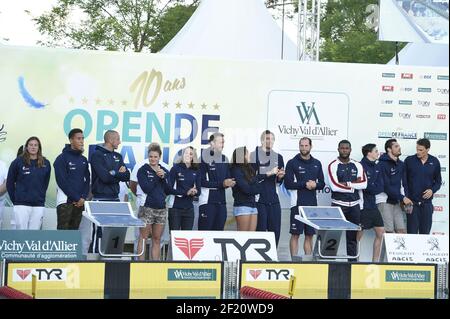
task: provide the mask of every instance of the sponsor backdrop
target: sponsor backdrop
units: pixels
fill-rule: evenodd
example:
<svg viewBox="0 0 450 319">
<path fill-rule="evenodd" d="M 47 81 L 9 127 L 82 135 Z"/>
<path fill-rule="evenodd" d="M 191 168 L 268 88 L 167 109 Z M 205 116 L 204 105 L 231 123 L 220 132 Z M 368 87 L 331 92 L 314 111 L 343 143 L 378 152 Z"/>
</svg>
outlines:
<svg viewBox="0 0 450 319">
<path fill-rule="evenodd" d="M 436 284 L 435 280 L 436 272 L 436 265 L 404 265 L 360 264 L 353 264 L 351 270 L 351 298 L 356 299 L 393 298 L 435 298 L 435 290 Z"/>
<path fill-rule="evenodd" d="M 440 235 L 423 235 L 401 234 L 385 234 L 384 237 L 382 251 L 382 259 L 384 256 L 384 261 L 402 263 L 422 263 L 426 264 L 430 263 L 443 264 L 449 264 L 449 237 Z"/>
<path fill-rule="evenodd" d="M 86 299 L 100 299 L 104 298 L 105 277 L 105 263 L 92 262 L 86 263 L 52 263 L 25 263 L 7 262 L 7 285 L 30 295 L 32 292 L 32 275 L 36 275 L 37 282 L 36 289 L 36 298 L 52 298 L 75 299 L 79 298 Z"/>
<path fill-rule="evenodd" d="M 217 263 L 178 262 L 174 263 L 130 263 L 130 298 L 134 299 L 147 298 L 186 298 L 193 299 L 197 298 L 220 299 L 222 293 L 221 289 L 222 285 L 222 263 Z"/>
<path fill-rule="evenodd" d="M 440 158 L 445 183 L 434 200 L 435 210 L 432 232 L 448 234 L 448 84 L 448 68 L 441 68 L 334 63 L 311 63 L 268 61 L 234 61 L 177 57 L 160 55 L 8 47 L 0 47 L 0 83 L 3 92 L 0 98 L 0 107 L 3 115 L 0 121 L 0 159 L 8 163 L 14 159 L 18 148 L 30 136 L 37 135 L 43 143 L 43 154 L 53 162 L 67 141 L 66 134 L 73 127 L 84 128 L 87 144 L 92 145 L 102 142 L 104 130 L 115 129 L 121 133 L 122 143 L 120 150 L 129 168 L 145 157 L 147 144 L 154 141 L 162 143 L 164 161 L 170 163 L 178 150 L 188 145 L 198 148 L 206 147 L 208 135 L 217 129 L 225 133 L 225 154 L 230 156 L 235 147 L 243 145 L 253 148 L 258 144 L 261 131 L 269 127 L 276 135 L 275 149 L 283 154 L 285 162 L 298 152 L 298 139 L 305 135 L 313 139 L 313 154 L 323 162 L 324 166 L 336 156 L 337 142 L 345 137 L 353 143 L 353 159 L 361 160 L 361 145 L 374 141 L 382 151 L 385 140 L 392 137 L 399 139 L 404 156 L 415 153 L 415 139 L 428 136 L 432 143 L 431 153 Z M 55 207 L 56 187 L 52 176 L 47 198 L 47 207 Z M 329 205 L 329 187 L 319 194 L 319 205 Z M 289 207 L 287 192 L 281 187 L 284 207 Z"/>
<path fill-rule="evenodd" d="M 0 233 L 0 260 L 6 259 L 23 260 L 80 260 L 84 258 L 81 249 L 81 235 L 79 231 L 67 230 L 50 231 L 30 230 L 2 230 Z"/>
<path fill-rule="evenodd" d="M 187 261 L 191 260 L 202 261 L 234 261 L 238 260 L 245 261 L 278 261 L 274 233 L 272 232 L 249 232 L 227 231 L 171 231 L 171 248 L 173 260 Z"/>
<path fill-rule="evenodd" d="M 296 285 L 293 298 L 304 299 L 326 299 L 328 296 L 328 288 L 329 268 L 327 264 L 310 264 L 280 263 L 241 263 L 240 287 L 247 286 L 254 287 L 287 296 L 289 288 L 289 280 L 291 276 L 296 276 Z"/>
</svg>

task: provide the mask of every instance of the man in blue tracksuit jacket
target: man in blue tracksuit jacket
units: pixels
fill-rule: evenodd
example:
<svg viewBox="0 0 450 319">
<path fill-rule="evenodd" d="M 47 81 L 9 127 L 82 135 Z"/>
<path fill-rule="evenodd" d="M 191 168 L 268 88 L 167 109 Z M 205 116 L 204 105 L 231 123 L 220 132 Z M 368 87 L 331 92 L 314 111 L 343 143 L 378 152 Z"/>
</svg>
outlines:
<svg viewBox="0 0 450 319">
<path fill-rule="evenodd" d="M 119 133 L 115 131 L 107 131 L 105 134 L 105 144 L 97 146 L 90 159 L 92 171 L 92 186 L 93 200 L 115 201 L 119 200 L 118 196 L 120 189 L 119 182 L 129 182 L 130 174 L 125 165 L 121 154 L 115 151 L 121 143 Z"/>
<path fill-rule="evenodd" d="M 227 214 L 226 206 L 225 189 L 229 187 L 234 187 L 235 181 L 230 176 L 230 167 L 228 158 L 222 154 L 224 143 L 224 135 L 221 133 L 215 133 L 210 136 L 210 147 L 206 149 L 202 150 L 200 167 L 201 181 L 201 193 L 199 197 L 199 211 L 198 230 L 224 230 Z"/>
<path fill-rule="evenodd" d="M 373 253 L 372 262 L 379 262 L 381 245 L 384 233 L 384 223 L 380 212 L 376 204 L 376 195 L 380 194 L 384 190 L 383 178 L 381 171 L 376 161 L 378 160 L 379 154 L 378 150 L 375 144 L 368 143 L 362 147 L 363 158 L 360 162 L 367 176 L 367 188 L 362 190 L 362 203 L 360 204 L 361 212 L 361 224 L 362 230 L 374 228 L 375 236 L 373 247 Z M 360 241 L 364 231 L 360 231 L 358 234 L 358 241 Z"/>
<path fill-rule="evenodd" d="M 274 151 L 273 147 L 275 139 L 274 135 L 271 131 L 267 130 L 261 134 L 261 147 L 257 147 L 254 152 L 251 153 L 250 160 L 257 174 L 265 176 L 267 172 L 271 171 L 274 167 L 278 167 L 278 171 L 276 174 L 264 179 L 262 183 L 262 189 L 257 204 L 258 214 L 257 231 L 269 231 L 274 232 L 277 246 L 280 237 L 281 223 L 281 208 L 276 186 L 282 182 L 285 174 L 284 167 L 284 161 L 282 156 Z"/>
<path fill-rule="evenodd" d="M 82 154 L 84 150 L 84 138 L 82 129 L 75 128 L 70 131 L 68 136 L 71 145 L 66 145 L 61 154 L 55 159 L 54 166 L 57 185 L 57 229 L 74 230 L 78 229 L 81 221 L 82 213 L 84 209 L 84 202 L 87 198 L 89 194 L 90 184 L 90 176 L 88 160 Z"/>
<path fill-rule="evenodd" d="M 130 178 L 130 174 L 123 161 L 122 155 L 115 151 L 121 143 L 119 132 L 112 130 L 108 130 L 104 135 L 104 145 L 98 145 L 90 158 L 92 173 L 92 187 L 93 201 L 119 201 L 120 182 L 127 182 Z M 99 230 L 98 237 L 101 237 L 101 230 Z M 98 248 L 96 243 L 96 253 Z"/>
<path fill-rule="evenodd" d="M 418 140 L 416 146 L 416 155 L 409 156 L 405 160 L 406 183 L 405 192 L 406 196 L 412 200 L 413 204 L 413 208 L 410 214 L 407 214 L 407 232 L 413 234 L 430 234 L 432 223 L 433 206 L 432 203 L 433 195 L 440 189 L 442 181 L 440 163 L 438 159 L 428 153 L 431 145 L 428 139 L 424 138 Z"/>
<path fill-rule="evenodd" d="M 406 175 L 404 169 L 404 163 L 399 158 L 401 154 L 401 148 L 396 139 L 388 139 L 385 144 L 385 149 L 386 153 L 379 158 L 379 165 L 383 178 L 384 191 L 376 196 L 376 201 L 378 208 L 382 215 L 385 231 L 388 233 L 406 233 L 406 227 L 404 213 L 400 206 L 400 203 L 407 205 L 412 204 L 411 200 L 405 195 L 403 190 L 406 184 Z"/>
<path fill-rule="evenodd" d="M 290 160 L 288 162 L 286 166 L 286 174 L 284 180 L 285 189 L 293 190 L 291 193 L 291 200 L 290 231 L 291 235 L 290 244 L 290 248 L 291 256 L 297 256 L 298 252 L 298 242 L 299 236 L 304 232 L 305 234 L 304 249 L 305 255 L 311 255 L 313 238 L 315 231 L 312 227 L 301 222 L 294 218 L 299 214 L 298 206 L 317 206 L 317 197 L 316 190 L 322 190 L 325 186 L 324 177 L 321 162 L 310 155 L 312 145 L 311 138 L 305 137 L 299 140 L 299 149 L 300 153 Z"/>
<path fill-rule="evenodd" d="M 331 162 L 328 166 L 327 174 L 329 185 L 332 191 L 332 206 L 339 206 L 342 210 L 347 220 L 357 225 L 360 225 L 360 197 L 359 190 L 364 190 L 367 186 L 367 177 L 361 164 L 355 161 L 350 158 L 351 150 L 351 143 L 347 140 L 341 140 L 338 145 L 339 157 Z M 346 231 L 347 256 L 356 256 L 357 252 L 357 231 Z M 356 261 L 356 258 L 349 258 L 349 261 Z"/>
</svg>

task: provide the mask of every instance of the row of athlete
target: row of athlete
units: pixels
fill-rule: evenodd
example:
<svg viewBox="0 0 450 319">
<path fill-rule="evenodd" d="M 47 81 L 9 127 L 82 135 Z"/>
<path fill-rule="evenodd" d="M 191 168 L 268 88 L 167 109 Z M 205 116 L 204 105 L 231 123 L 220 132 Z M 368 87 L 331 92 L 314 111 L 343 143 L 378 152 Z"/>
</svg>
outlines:
<svg viewBox="0 0 450 319">
<path fill-rule="evenodd" d="M 306 255 L 311 253 L 314 230 L 293 218 L 298 212 L 298 206 L 317 206 L 316 191 L 326 187 L 321 162 L 311 156 L 312 142 L 307 136 L 299 140 L 299 153 L 287 163 L 285 171 L 283 157 L 273 150 L 275 135 L 269 131 L 264 131 L 261 136 L 261 146 L 250 153 L 245 146 L 235 149 L 230 163 L 222 152 L 224 145 L 224 136 L 220 133 L 211 134 L 209 148 L 203 150 L 199 161 L 194 148 L 188 147 L 183 150 L 170 171 L 161 161 L 161 149 L 157 143 L 150 144 L 146 163 L 137 164 L 131 175 L 130 187 L 138 197 L 139 217 L 148 225 L 141 230 L 140 237 L 145 239 L 152 233 L 153 247 L 159 247 L 159 241 L 168 216 L 170 230 L 192 230 L 194 221 L 193 200 L 198 198 L 199 204 L 198 230 L 223 230 L 227 216 L 225 190 L 231 187 L 234 199 L 233 213 L 236 218 L 238 230 L 274 231 L 277 245 L 280 237 L 281 211 L 276 185 L 282 183 L 291 191 L 290 246 L 292 256 L 297 254 L 299 234 L 306 233 L 304 248 Z M 351 143 L 345 139 L 338 144 L 339 157 L 329 164 L 326 171 L 328 183 L 332 191 L 332 205 L 340 206 L 349 221 L 361 225 L 364 229 L 375 228 L 376 236 L 374 245 L 373 260 L 378 260 L 380 243 L 384 229 L 389 232 L 430 233 L 433 209 L 431 202 L 433 195 L 441 186 L 440 165 L 438 159 L 428 154 L 430 143 L 427 139 L 417 140 L 417 155 L 409 156 L 403 163 L 399 158 L 401 154 L 400 146 L 394 138 L 385 143 L 385 152 L 378 161 L 378 151 L 375 144 L 367 144 L 362 148 L 363 158 L 360 163 L 350 159 Z M 104 136 L 104 144 L 98 145 L 91 157 L 92 183 L 87 159 L 82 155 L 84 148 L 83 131 L 74 128 L 69 134 L 69 143 L 54 162 L 55 173 L 58 190 L 57 203 L 58 229 L 78 229 L 85 200 L 118 200 L 120 182 L 130 181 L 130 173 L 126 168 L 120 154 L 115 151 L 121 143 L 119 132 L 107 131 Z M 7 181 L 7 189 L 14 206 L 15 219 L 19 229 L 40 228 L 40 224 L 32 221 L 39 219 L 42 224 L 42 214 L 38 211 L 43 207 L 50 174 L 50 164 L 43 156 L 38 138 L 29 138 L 24 151 L 10 166 Z M 363 233 L 347 232 L 347 255 L 355 255 L 357 241 Z M 413 207 L 407 217 L 407 228 L 400 204 Z M 167 212 L 166 197 L 170 193 L 172 199 Z M 151 256 L 156 258 L 160 255 L 156 248 Z"/>
<path fill-rule="evenodd" d="M 193 200 L 198 199 L 200 208 L 198 230 L 223 230 L 227 215 L 225 193 L 226 188 L 232 188 L 235 199 L 235 214 L 237 218 L 239 230 L 255 230 L 258 211 L 258 229 L 274 231 L 278 242 L 281 223 L 281 209 L 276 189 L 276 182 L 281 182 L 284 176 L 284 164 L 281 156 L 271 150 L 273 146 L 273 134 L 267 133 L 268 146 L 263 148 L 262 157 L 269 159 L 263 159 L 262 170 L 270 165 L 275 165 L 264 173 L 264 178 L 258 177 L 258 184 L 254 185 L 255 170 L 249 164 L 247 148 L 238 148 L 234 153 L 231 168 L 227 157 L 222 154 L 224 143 L 223 134 L 217 133 L 211 135 L 209 148 L 203 150 L 200 163 L 194 148 L 188 147 L 183 150 L 170 171 L 161 160 L 161 148 L 156 142 L 148 146 L 148 159 L 143 163 L 137 163 L 131 174 L 126 168 L 120 153 L 116 152 L 121 142 L 119 133 L 111 130 L 104 133 L 104 143 L 96 147 L 89 160 L 84 155 L 84 135 L 82 129 L 71 129 L 68 135 L 70 144 L 66 145 L 53 164 L 57 188 L 57 229 L 81 229 L 83 239 L 83 252 L 88 245 L 90 252 L 96 251 L 91 237 L 87 245 L 84 239 L 91 226 L 86 227 L 82 215 L 85 200 L 102 201 L 119 201 L 120 186 L 129 181 L 129 187 L 137 197 L 138 217 L 146 223 L 146 227 L 141 229 L 139 244 L 152 233 L 152 259 L 158 259 L 161 236 L 168 218 L 170 230 L 192 230 L 194 221 Z M 51 172 L 51 164 L 42 154 L 42 145 L 38 137 L 30 137 L 7 171 L 6 188 L 14 207 L 14 218 L 17 229 L 41 229 L 43 220 L 46 195 Z M 258 210 L 255 207 L 255 194 L 261 194 Z M 166 195 L 171 195 L 170 211 L 166 207 Z M 269 160 L 275 154 L 277 160 Z M 259 188 L 266 188 L 264 193 Z"/>
</svg>

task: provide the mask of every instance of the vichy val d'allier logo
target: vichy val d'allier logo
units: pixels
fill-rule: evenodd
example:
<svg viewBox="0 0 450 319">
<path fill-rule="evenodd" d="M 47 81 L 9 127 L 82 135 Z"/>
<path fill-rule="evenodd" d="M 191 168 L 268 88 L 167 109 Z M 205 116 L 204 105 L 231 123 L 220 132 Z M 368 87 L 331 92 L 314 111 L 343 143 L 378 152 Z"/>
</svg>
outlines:
<svg viewBox="0 0 450 319">
<path fill-rule="evenodd" d="M 310 124 L 312 117 L 314 117 L 316 125 L 320 125 L 320 123 L 315 107 L 315 101 L 314 103 L 313 101 L 311 106 L 306 105 L 306 102 L 301 102 L 301 105 L 297 105 L 296 107 L 298 111 L 302 124 L 310 125 Z"/>
</svg>

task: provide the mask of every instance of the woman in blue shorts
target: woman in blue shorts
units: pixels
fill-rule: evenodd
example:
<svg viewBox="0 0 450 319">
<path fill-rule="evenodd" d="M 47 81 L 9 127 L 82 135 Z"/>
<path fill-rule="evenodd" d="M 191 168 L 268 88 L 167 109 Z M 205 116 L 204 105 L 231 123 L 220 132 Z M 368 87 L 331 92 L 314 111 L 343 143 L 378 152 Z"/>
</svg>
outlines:
<svg viewBox="0 0 450 319">
<path fill-rule="evenodd" d="M 232 189 L 234 200 L 234 205 L 233 213 L 236 219 L 238 231 L 256 231 L 257 221 L 257 217 L 256 198 L 261 191 L 261 183 L 265 178 L 267 176 L 275 175 L 278 168 L 276 167 L 271 171 L 266 174 L 266 176 L 262 175 L 258 176 L 250 163 L 250 154 L 246 147 L 239 147 L 233 151 L 231 170 L 231 177 L 235 179 L 236 185 Z"/>
</svg>

